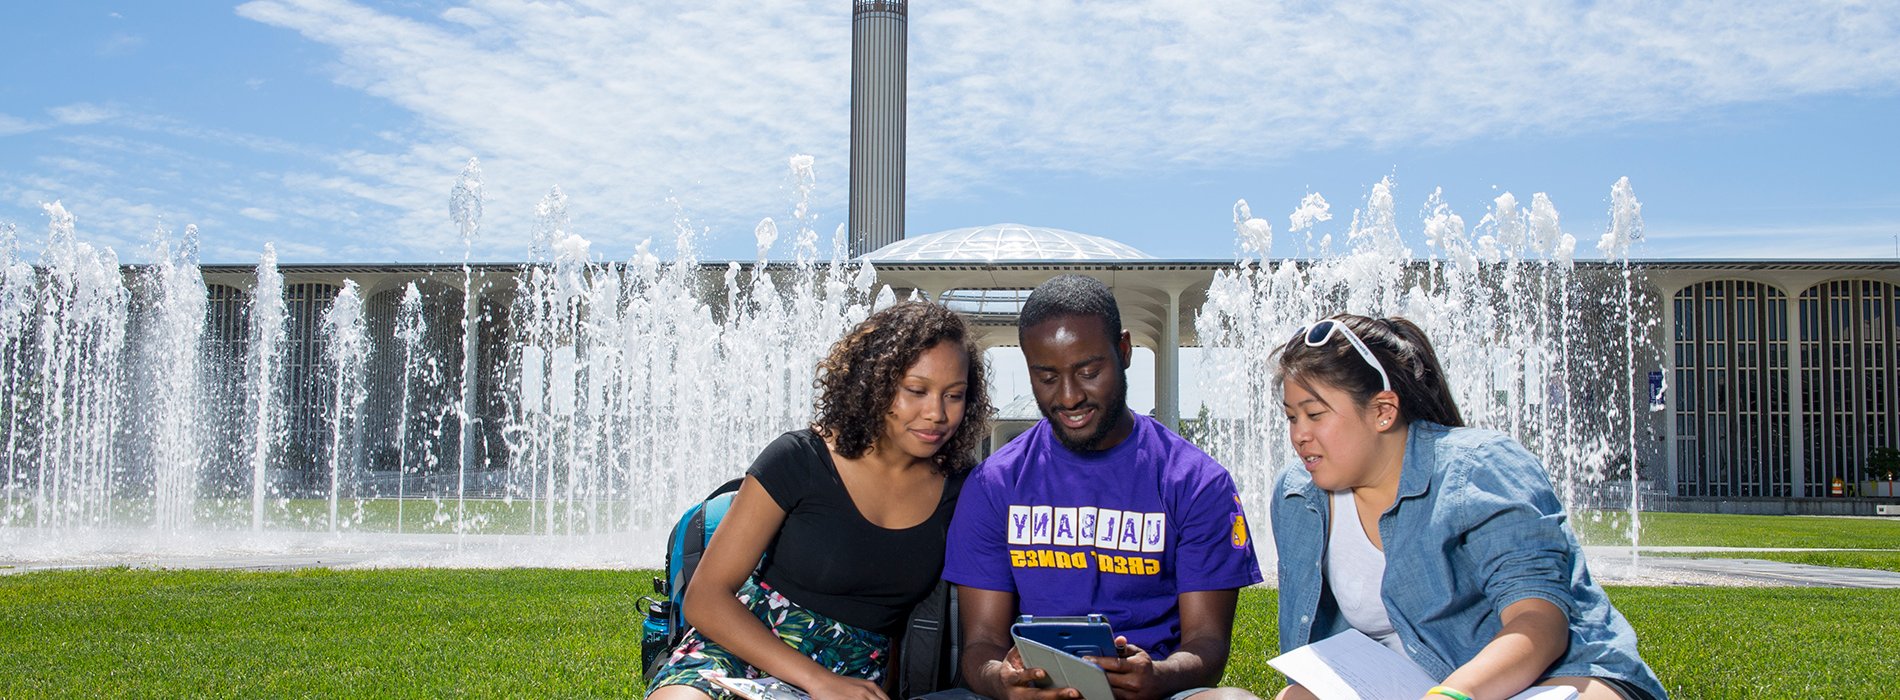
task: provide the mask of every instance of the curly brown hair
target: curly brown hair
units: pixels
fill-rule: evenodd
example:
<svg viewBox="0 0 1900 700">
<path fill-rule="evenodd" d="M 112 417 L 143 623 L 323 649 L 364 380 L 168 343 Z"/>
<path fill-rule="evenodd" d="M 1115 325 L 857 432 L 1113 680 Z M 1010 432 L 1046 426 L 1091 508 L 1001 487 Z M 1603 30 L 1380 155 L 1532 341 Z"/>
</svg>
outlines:
<svg viewBox="0 0 1900 700">
<path fill-rule="evenodd" d="M 833 443 L 835 450 L 845 458 L 857 458 L 875 447 L 903 376 L 924 352 L 946 341 L 961 345 L 968 357 L 964 417 L 956 431 L 932 459 L 937 472 L 949 477 L 975 466 L 976 450 L 987 433 L 994 411 L 987 393 L 984 358 L 960 315 L 944 306 L 924 301 L 906 301 L 872 314 L 832 346 L 828 355 L 817 367 L 814 429 Z"/>
</svg>

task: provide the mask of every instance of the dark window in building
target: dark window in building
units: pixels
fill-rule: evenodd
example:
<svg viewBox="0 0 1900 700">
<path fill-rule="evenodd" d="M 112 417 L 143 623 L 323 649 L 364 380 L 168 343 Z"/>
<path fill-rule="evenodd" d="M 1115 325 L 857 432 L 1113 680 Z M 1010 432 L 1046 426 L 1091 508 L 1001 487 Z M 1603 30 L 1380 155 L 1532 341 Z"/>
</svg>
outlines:
<svg viewBox="0 0 1900 700">
<path fill-rule="evenodd" d="M 1674 330 L 1677 425 L 1677 495 L 1695 497 L 1751 497 L 1792 495 L 1789 399 L 1785 376 L 1790 348 L 1786 325 L 1787 297 L 1782 291 L 1764 284 L 1740 280 L 1716 280 L 1691 286 L 1676 293 Z"/>
<path fill-rule="evenodd" d="M 1827 496 L 1835 478 L 1854 488 L 1866 479 L 1865 460 L 1871 448 L 1897 445 L 1900 430 L 1892 404 L 1897 389 L 1896 352 L 1893 313 L 1896 308 L 1896 285 L 1870 280 L 1839 280 L 1810 287 L 1800 295 L 1804 397 L 1802 417 L 1806 440 L 1806 487 L 1802 496 Z"/>
</svg>

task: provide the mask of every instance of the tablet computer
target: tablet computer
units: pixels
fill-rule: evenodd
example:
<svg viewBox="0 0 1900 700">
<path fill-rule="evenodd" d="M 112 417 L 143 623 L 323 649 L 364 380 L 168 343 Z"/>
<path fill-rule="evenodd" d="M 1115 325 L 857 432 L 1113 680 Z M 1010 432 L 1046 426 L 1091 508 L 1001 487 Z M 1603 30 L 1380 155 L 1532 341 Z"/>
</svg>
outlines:
<svg viewBox="0 0 1900 700">
<path fill-rule="evenodd" d="M 1099 613 L 1085 616 L 1019 616 L 1018 620 L 1011 628 L 1012 637 L 1019 639 L 1030 639 L 1052 648 L 1077 656 L 1118 657 L 1113 633 L 1105 617 Z"/>
<path fill-rule="evenodd" d="M 1080 658 L 1084 656 L 1118 656 L 1111 631 L 1105 619 L 1098 614 L 1085 617 L 1038 618 L 1024 616 L 1010 630 L 1025 667 L 1042 669 L 1049 675 L 1044 687 L 1074 688 L 1080 691 L 1085 700 L 1113 700 L 1113 692 L 1101 667 Z"/>
</svg>

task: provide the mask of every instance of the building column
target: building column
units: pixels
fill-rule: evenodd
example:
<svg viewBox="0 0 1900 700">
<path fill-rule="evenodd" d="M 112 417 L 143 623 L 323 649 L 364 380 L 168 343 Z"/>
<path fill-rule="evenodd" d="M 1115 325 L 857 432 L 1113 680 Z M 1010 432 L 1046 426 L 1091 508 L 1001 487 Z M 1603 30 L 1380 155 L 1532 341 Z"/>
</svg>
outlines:
<svg viewBox="0 0 1900 700">
<path fill-rule="evenodd" d="M 1677 338 L 1675 306 L 1675 298 L 1681 288 L 1670 290 L 1662 290 L 1662 326 L 1664 334 L 1663 370 L 1666 390 L 1664 397 L 1666 487 L 1669 497 L 1673 498 L 1680 495 L 1678 433 L 1676 403 L 1677 399 L 1675 395 L 1680 389 L 1675 360 Z"/>
<path fill-rule="evenodd" d="M 1804 423 L 1804 409 L 1802 391 L 1802 361 L 1801 354 L 1803 338 L 1800 322 L 1800 302 L 1799 295 L 1802 291 L 1799 285 L 1790 285 L 1782 290 L 1787 300 L 1786 311 L 1788 358 L 1788 371 L 1789 457 L 1791 497 L 1800 498 L 1805 496 L 1805 455 L 1806 441 Z"/>
<path fill-rule="evenodd" d="M 1180 342 L 1179 323 L 1179 290 L 1169 289 L 1167 293 L 1165 320 L 1155 352 L 1155 392 L 1157 417 L 1169 430 L 1179 433 L 1180 408 L 1178 395 Z"/>
</svg>

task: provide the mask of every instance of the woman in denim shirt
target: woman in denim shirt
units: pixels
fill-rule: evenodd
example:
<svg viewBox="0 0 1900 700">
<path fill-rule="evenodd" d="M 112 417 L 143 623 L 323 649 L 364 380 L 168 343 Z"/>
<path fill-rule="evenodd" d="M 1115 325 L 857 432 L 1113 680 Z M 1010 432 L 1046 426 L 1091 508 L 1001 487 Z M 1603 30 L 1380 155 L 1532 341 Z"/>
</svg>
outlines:
<svg viewBox="0 0 1900 700">
<path fill-rule="evenodd" d="M 1576 538 L 1538 458 L 1503 433 L 1465 427 L 1431 345 L 1417 325 L 1399 318 L 1377 320 L 1344 314 L 1306 326 L 1285 347 L 1277 360 L 1290 436 L 1302 463 L 1282 470 L 1272 498 L 1272 526 L 1278 555 L 1280 644 L 1284 652 L 1353 628 L 1404 654 L 1444 683 L 1428 693 L 1428 700 L 1507 698 L 1533 685 L 1573 686 L 1585 700 L 1662 700 L 1666 691 L 1637 653 L 1634 631 L 1589 574 Z M 1304 689 L 1292 685 L 1281 698 L 1311 698 Z"/>
</svg>

